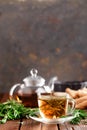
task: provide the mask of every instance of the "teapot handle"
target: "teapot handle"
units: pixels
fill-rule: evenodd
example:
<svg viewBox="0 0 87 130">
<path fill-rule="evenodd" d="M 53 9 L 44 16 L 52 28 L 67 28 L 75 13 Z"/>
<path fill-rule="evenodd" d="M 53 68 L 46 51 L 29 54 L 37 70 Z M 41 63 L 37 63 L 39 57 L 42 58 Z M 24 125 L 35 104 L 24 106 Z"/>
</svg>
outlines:
<svg viewBox="0 0 87 130">
<path fill-rule="evenodd" d="M 13 85 L 11 89 L 10 90 L 9 95 L 12 97 L 15 89 L 18 87 L 22 86 L 21 85 L 20 83 Z"/>
</svg>

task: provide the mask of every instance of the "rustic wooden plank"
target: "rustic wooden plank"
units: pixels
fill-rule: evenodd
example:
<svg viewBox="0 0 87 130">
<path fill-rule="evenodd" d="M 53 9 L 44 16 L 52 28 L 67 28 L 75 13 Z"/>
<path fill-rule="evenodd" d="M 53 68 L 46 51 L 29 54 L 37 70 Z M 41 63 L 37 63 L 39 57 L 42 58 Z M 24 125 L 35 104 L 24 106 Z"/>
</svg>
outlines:
<svg viewBox="0 0 87 130">
<path fill-rule="evenodd" d="M 74 125 L 67 123 L 62 124 L 60 126 L 60 130 L 87 130 L 87 125 L 80 124 L 78 125 Z"/>
<path fill-rule="evenodd" d="M 58 130 L 57 125 L 51 125 L 38 122 L 31 119 L 27 119 L 29 120 L 26 119 L 22 121 L 24 122 L 23 123 L 21 127 L 21 130 Z"/>
<path fill-rule="evenodd" d="M 60 130 L 68 130 L 65 125 L 66 124 L 60 124 L 59 127 Z"/>
<path fill-rule="evenodd" d="M 22 125 L 21 126 L 21 130 L 41 130 L 41 124 L 40 123 L 35 121 L 31 119 L 24 119 Z"/>
<path fill-rule="evenodd" d="M 3 97 L 3 93 L 0 93 L 0 103 Z"/>
<path fill-rule="evenodd" d="M 42 122 L 42 129 L 40 130 L 58 130 L 58 129 L 57 125 L 53 124 L 49 125 L 51 124 L 43 124 Z"/>
<path fill-rule="evenodd" d="M 20 121 L 18 120 L 14 120 L 16 121 L 8 121 L 4 124 L 0 124 L 0 130 L 19 130 Z"/>
<path fill-rule="evenodd" d="M 8 98 L 9 100 L 9 94 L 7 93 L 0 93 L 0 102 L 5 102 Z"/>
</svg>

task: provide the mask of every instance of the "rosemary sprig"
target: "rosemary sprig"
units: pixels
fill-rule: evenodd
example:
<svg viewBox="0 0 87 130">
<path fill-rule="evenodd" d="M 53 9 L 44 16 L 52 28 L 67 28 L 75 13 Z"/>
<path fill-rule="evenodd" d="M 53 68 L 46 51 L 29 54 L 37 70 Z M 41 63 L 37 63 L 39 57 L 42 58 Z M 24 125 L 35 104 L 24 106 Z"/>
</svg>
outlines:
<svg viewBox="0 0 87 130">
<path fill-rule="evenodd" d="M 73 115 L 76 117 L 69 122 L 72 124 L 79 124 L 81 120 L 83 120 L 87 119 L 87 111 L 86 110 L 76 109 L 75 111 L 74 109 Z"/>
<path fill-rule="evenodd" d="M 7 100 L 6 102 L 2 103 L 0 103 L 0 120 L 1 118 L 0 123 L 6 123 L 7 120 L 12 120 L 19 119 L 25 117 L 29 117 L 31 115 L 32 116 L 36 114 L 34 113 L 38 111 L 38 108 L 34 108 L 34 109 L 24 107 L 24 105 L 20 103 L 16 102 L 18 101 L 12 100 Z"/>
</svg>

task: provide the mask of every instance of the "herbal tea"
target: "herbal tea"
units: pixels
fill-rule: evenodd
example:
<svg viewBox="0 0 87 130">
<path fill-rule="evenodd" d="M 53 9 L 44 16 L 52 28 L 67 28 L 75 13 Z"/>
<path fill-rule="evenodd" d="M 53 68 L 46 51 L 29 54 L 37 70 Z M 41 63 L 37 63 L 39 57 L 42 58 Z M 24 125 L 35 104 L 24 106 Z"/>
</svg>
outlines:
<svg viewBox="0 0 87 130">
<path fill-rule="evenodd" d="M 44 97 L 43 95 L 42 97 L 38 99 L 38 102 L 40 113 L 42 116 L 42 117 L 50 119 L 58 118 L 64 115 L 66 115 L 66 109 L 67 103 L 67 99 L 64 97 L 49 96 Z"/>
<path fill-rule="evenodd" d="M 38 95 L 38 103 L 40 114 L 42 117 L 42 118 L 49 119 L 54 119 L 59 118 L 66 115 L 72 114 L 73 110 L 74 112 L 75 106 L 75 100 L 70 97 L 67 93 L 61 92 L 54 92 L 52 93 L 42 93 Z"/>
</svg>

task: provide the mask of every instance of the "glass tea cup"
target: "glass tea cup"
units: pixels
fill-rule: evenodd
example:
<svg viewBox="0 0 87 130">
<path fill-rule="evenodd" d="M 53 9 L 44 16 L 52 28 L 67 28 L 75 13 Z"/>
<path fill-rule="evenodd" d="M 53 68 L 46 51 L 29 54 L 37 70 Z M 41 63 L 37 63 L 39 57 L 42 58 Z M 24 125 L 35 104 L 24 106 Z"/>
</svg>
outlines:
<svg viewBox="0 0 87 130">
<path fill-rule="evenodd" d="M 49 119 L 55 119 L 59 118 L 63 116 L 71 115 L 73 112 L 75 108 L 75 100 L 70 97 L 69 96 L 67 93 L 61 92 L 56 92 L 52 93 L 40 93 L 38 96 L 38 105 L 40 114 L 42 118 Z"/>
</svg>

